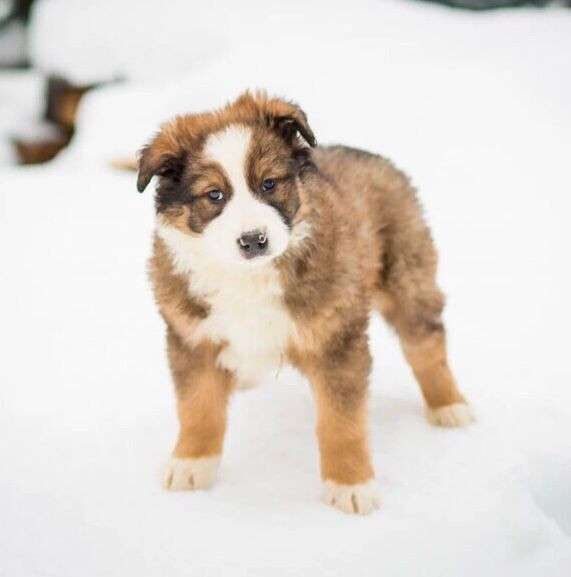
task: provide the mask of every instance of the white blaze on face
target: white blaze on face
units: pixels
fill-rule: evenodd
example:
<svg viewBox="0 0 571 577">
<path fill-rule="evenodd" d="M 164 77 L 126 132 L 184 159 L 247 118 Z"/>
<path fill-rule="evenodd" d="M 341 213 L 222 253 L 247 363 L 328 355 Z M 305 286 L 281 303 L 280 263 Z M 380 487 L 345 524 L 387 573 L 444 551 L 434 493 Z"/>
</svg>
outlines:
<svg viewBox="0 0 571 577">
<path fill-rule="evenodd" d="M 252 134 L 251 129 L 241 126 L 231 126 L 224 130 L 209 136 L 204 147 L 204 157 L 218 163 L 223 169 L 232 188 L 232 196 L 227 202 L 221 214 L 208 224 L 201 235 L 201 241 L 214 257 L 229 263 L 235 262 L 253 264 L 263 263 L 283 253 L 287 248 L 289 237 L 289 231 L 277 210 L 255 197 L 250 190 L 246 178 L 247 164 Z M 240 253 L 238 239 L 243 233 L 258 230 L 266 234 L 270 248 L 266 254 L 247 261 Z"/>
</svg>

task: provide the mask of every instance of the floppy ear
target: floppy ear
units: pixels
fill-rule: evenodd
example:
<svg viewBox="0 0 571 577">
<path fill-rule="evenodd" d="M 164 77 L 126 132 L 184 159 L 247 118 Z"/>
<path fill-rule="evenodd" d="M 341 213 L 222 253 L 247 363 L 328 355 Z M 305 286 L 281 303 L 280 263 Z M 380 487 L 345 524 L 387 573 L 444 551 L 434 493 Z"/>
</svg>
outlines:
<svg viewBox="0 0 571 577">
<path fill-rule="evenodd" d="M 152 142 L 144 147 L 141 151 L 139 159 L 138 168 L 137 189 L 141 193 L 145 190 L 151 179 L 155 175 L 169 178 L 176 182 L 181 176 L 184 169 L 185 160 L 183 151 L 180 147 L 175 145 L 170 139 L 166 139 L 160 133 Z"/>
<path fill-rule="evenodd" d="M 273 128 L 290 144 L 294 143 L 297 135 L 301 136 L 309 146 L 315 147 L 317 143 L 314 134 L 309 125 L 306 114 L 297 104 L 280 98 L 270 98 L 265 91 L 246 91 L 228 108 L 247 118 L 251 116 L 262 118 Z"/>
<path fill-rule="evenodd" d="M 282 116 L 278 116 L 275 120 L 275 125 L 282 136 L 290 145 L 293 141 L 298 133 L 306 141 L 309 146 L 314 147 L 317 145 L 316 139 L 308 123 L 306 115 L 300 108 L 292 106 L 293 110 L 292 114 Z"/>
</svg>

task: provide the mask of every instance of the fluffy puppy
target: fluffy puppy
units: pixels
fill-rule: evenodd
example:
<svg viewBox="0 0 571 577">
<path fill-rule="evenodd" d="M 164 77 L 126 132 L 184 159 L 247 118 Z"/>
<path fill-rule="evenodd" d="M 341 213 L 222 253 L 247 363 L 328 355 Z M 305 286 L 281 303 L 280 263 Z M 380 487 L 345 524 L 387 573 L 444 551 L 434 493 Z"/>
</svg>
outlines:
<svg viewBox="0 0 571 577">
<path fill-rule="evenodd" d="M 383 157 L 342 146 L 318 147 L 304 112 L 295 104 L 260 93 L 247 93 L 218 111 L 180 116 L 166 124 L 141 153 L 137 188 L 142 192 L 154 176 L 159 176 L 156 197 L 157 226 L 149 269 L 157 304 L 166 324 L 168 355 L 176 390 L 180 431 L 166 478 L 167 489 L 207 489 L 214 481 L 222 453 L 229 397 L 236 388 L 254 385 L 266 372 L 287 361 L 304 373 L 312 384 L 317 412 L 317 428 L 325 501 L 343 511 L 364 514 L 378 507 L 378 499 L 367 439 L 367 390 L 371 360 L 366 331 L 371 310 L 378 310 L 394 328 L 423 393 L 430 423 L 455 427 L 471 422 L 471 414 L 448 366 L 442 313 L 445 299 L 435 282 L 437 255 L 413 188 L 405 176 Z"/>
</svg>

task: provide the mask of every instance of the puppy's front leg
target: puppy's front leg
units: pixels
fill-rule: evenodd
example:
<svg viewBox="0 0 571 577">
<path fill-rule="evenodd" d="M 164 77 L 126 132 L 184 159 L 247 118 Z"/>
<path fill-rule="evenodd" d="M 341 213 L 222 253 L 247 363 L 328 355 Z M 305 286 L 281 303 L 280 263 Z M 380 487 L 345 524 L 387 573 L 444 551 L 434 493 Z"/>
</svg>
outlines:
<svg viewBox="0 0 571 577">
<path fill-rule="evenodd" d="M 369 452 L 367 428 L 367 391 L 370 357 L 364 334 L 347 338 L 342 336 L 329 346 L 323 355 L 304 364 L 313 386 L 317 408 L 317 434 L 319 445 L 322 477 L 324 484 L 324 498 L 327 503 L 345 512 L 364 514 L 370 513 L 379 506 L 378 492 Z"/>
<path fill-rule="evenodd" d="M 215 480 L 221 456 L 226 425 L 227 401 L 232 388 L 232 377 L 229 372 L 219 368 L 216 364 L 217 349 L 210 343 L 202 343 L 190 349 L 173 331 L 169 330 L 167 340 L 169 360 L 177 395 L 177 409 L 180 426 L 179 436 L 166 474 L 165 483 L 166 488 L 172 490 L 188 490 L 209 488 Z"/>
</svg>

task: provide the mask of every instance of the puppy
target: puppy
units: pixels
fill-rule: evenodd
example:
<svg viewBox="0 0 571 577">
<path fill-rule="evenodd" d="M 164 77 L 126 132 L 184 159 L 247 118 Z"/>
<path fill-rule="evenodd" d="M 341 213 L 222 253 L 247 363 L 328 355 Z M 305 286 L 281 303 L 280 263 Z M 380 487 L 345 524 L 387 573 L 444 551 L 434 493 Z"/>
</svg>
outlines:
<svg viewBox="0 0 571 577">
<path fill-rule="evenodd" d="M 141 153 L 137 186 L 142 193 L 154 175 L 159 177 L 156 193 L 157 222 L 150 271 L 156 302 L 166 324 L 168 356 L 176 391 L 180 431 L 166 478 L 166 487 L 173 490 L 205 489 L 214 482 L 222 453 L 229 397 L 235 389 L 254 385 L 265 373 L 287 360 L 310 380 L 315 398 L 321 470 L 326 503 L 346 512 L 367 514 L 379 505 L 367 438 L 367 390 L 371 360 L 366 331 L 371 310 L 378 310 L 396 331 L 423 394 L 431 424 L 462 427 L 473 419 L 448 365 L 442 313 L 445 299 L 435 282 L 437 255 L 414 190 L 405 176 L 387 160 L 374 154 L 341 146 L 319 147 L 303 111 L 295 104 L 257 92 L 247 92 L 222 109 L 211 112 L 181 116 L 166 124 Z"/>
</svg>

